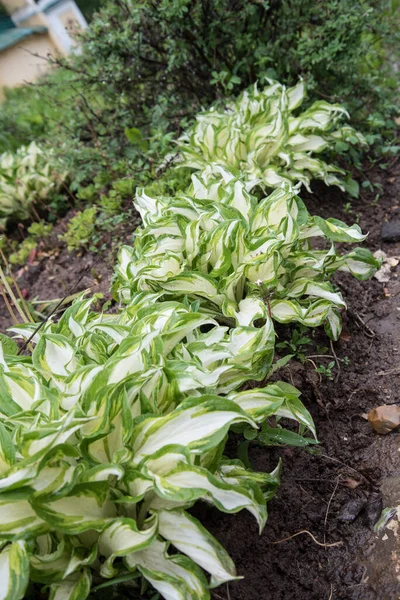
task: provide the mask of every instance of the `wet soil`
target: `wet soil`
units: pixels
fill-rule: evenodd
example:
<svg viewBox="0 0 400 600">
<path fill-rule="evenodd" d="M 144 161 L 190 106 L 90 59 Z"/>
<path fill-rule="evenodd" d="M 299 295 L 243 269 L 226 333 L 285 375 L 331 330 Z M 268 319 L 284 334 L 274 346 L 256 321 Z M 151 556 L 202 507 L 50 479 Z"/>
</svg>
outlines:
<svg viewBox="0 0 400 600">
<path fill-rule="evenodd" d="M 253 468 L 262 471 L 274 468 L 280 456 L 284 462 L 281 486 L 276 496 L 269 504 L 269 520 L 261 537 L 250 514 L 224 515 L 212 509 L 202 507 L 202 517 L 206 525 L 229 551 L 243 580 L 215 590 L 212 597 L 218 600 L 400 600 L 400 537 L 399 533 L 400 501 L 400 434 L 377 435 L 364 417 L 371 408 L 384 404 L 400 404 L 400 265 L 390 271 L 390 282 L 380 283 L 375 279 L 361 283 L 349 276 L 338 276 L 336 282 L 348 304 L 342 336 L 334 346 L 335 355 L 347 363 L 339 361 L 340 373 L 335 367 L 333 381 L 317 374 L 311 362 L 295 362 L 279 372 L 280 378 L 293 383 L 303 392 L 302 399 L 314 418 L 321 446 L 318 450 L 292 448 L 280 449 L 252 447 L 249 454 Z M 306 201 L 311 214 L 339 218 L 348 223 L 357 218 L 362 229 L 370 232 L 365 245 L 373 251 L 382 249 L 390 256 L 400 255 L 400 244 L 382 244 L 380 235 L 382 223 L 399 217 L 400 189 L 400 167 L 385 175 L 376 173 L 372 176 L 384 186 L 383 197 L 375 204 L 374 196 L 365 194 L 344 211 L 343 195 L 339 191 L 318 187 Z M 393 518 L 377 533 L 373 528 L 384 507 L 395 507 Z M 339 544 L 325 547 L 317 545 L 307 533 L 301 533 L 288 541 L 276 542 L 306 530 L 321 544 Z M 330 346 L 323 334 L 318 333 L 315 342 Z M 329 358 L 315 358 L 314 363 L 327 365 Z"/>
<path fill-rule="evenodd" d="M 316 449 L 250 447 L 249 456 L 254 469 L 262 471 L 274 469 L 280 457 L 283 462 L 282 483 L 277 495 L 269 504 L 269 521 L 260 537 L 253 517 L 243 512 L 237 515 L 225 515 L 205 505 L 195 508 L 206 527 L 212 531 L 232 556 L 243 579 L 213 591 L 213 600 L 400 600 L 400 551 L 399 512 L 376 534 L 372 528 L 384 507 L 400 507 L 400 432 L 382 436 L 374 433 L 365 418 L 365 412 L 382 404 L 400 404 L 400 265 L 392 269 L 389 282 L 359 282 L 347 275 L 338 276 L 336 281 L 348 304 L 342 336 L 333 347 L 341 369 L 333 368 L 334 380 L 318 375 L 312 362 L 295 362 L 278 373 L 279 377 L 296 385 L 303 393 L 302 399 L 314 417 L 321 446 Z M 60 246 L 57 236 L 65 227 L 65 220 L 60 221 L 53 237 L 30 264 L 16 272 L 19 285 L 29 299 L 50 299 L 88 288 L 108 298 L 116 247 L 122 242 L 129 243 L 138 220 L 132 218 L 122 224 L 117 241 L 107 234 L 97 242 L 98 252 L 75 254 Z M 374 195 L 364 192 L 351 208 L 345 205 L 348 200 L 340 191 L 319 186 L 306 200 L 310 213 L 339 218 L 348 223 L 358 219 L 363 230 L 370 233 L 365 245 L 374 251 L 382 248 L 390 257 L 400 255 L 400 244 L 382 244 L 380 235 L 382 223 L 400 217 L 400 167 L 394 166 L 388 174 L 376 170 L 369 178 L 382 184 L 384 193 L 377 203 Z M 0 330 L 4 331 L 11 323 L 0 298 Z M 314 346 L 330 346 L 322 331 L 314 338 Z M 304 531 L 311 533 L 318 542 L 327 546 L 319 546 L 306 532 L 281 543 L 276 542 Z M 316 365 L 329 363 L 331 358 L 313 358 Z M 231 439 L 230 452 L 235 453 L 237 440 Z"/>
</svg>

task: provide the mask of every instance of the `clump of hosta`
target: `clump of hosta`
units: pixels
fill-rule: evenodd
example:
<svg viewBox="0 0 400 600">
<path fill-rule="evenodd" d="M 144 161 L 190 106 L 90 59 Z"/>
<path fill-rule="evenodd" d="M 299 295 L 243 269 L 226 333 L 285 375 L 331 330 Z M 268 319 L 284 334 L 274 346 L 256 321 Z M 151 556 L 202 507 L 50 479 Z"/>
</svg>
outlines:
<svg viewBox="0 0 400 600">
<path fill-rule="evenodd" d="M 172 198 L 151 198 L 142 191 L 138 193 L 135 204 L 143 219 L 143 227 L 137 230 L 134 248 L 123 247 L 120 252 L 115 289 L 119 291 L 120 299 L 130 301 L 131 294 L 141 290 L 161 292 L 167 297 L 187 297 L 200 301 L 201 311 L 209 311 L 217 320 L 246 328 L 255 318 L 260 323 L 270 323 L 272 319 L 282 323 L 297 322 L 312 327 L 324 324 L 327 332 L 334 340 L 340 335 L 340 312 L 345 306 L 343 299 L 330 282 L 331 275 L 338 270 L 351 272 L 357 278 L 364 279 L 370 276 L 377 267 L 377 262 L 368 250 L 358 248 L 340 256 L 335 247 L 335 242 L 360 242 L 365 238 L 358 225 L 348 226 L 337 220 L 310 216 L 304 204 L 289 185 L 281 188 L 259 201 L 247 191 L 245 183 L 230 172 L 216 166 L 192 176 L 192 185 L 187 194 Z M 325 243 L 326 248 L 315 250 L 312 243 L 314 237 Z"/>
<path fill-rule="evenodd" d="M 33 141 L 29 146 L 22 146 L 15 153 L 7 152 L 0 155 L 0 218 L 4 221 L 11 216 L 16 219 L 28 219 L 32 217 L 32 208 L 35 204 L 40 207 L 47 204 L 59 190 L 66 178 L 66 174 L 54 157 L 51 151 L 42 149 Z"/>
<path fill-rule="evenodd" d="M 337 142 L 348 144 L 366 144 L 363 136 L 350 127 L 340 123 L 348 114 L 341 105 L 319 101 L 303 112 L 296 111 L 305 97 L 305 87 L 302 81 L 292 88 L 287 88 L 276 81 L 260 90 L 257 84 L 245 91 L 235 100 L 227 103 L 223 109 L 215 107 L 198 115 L 194 127 L 178 141 L 183 166 L 202 169 L 213 162 L 237 173 L 241 173 L 249 180 L 268 188 L 280 187 L 282 183 L 303 184 L 308 188 L 312 179 L 321 179 L 328 185 L 337 185 L 343 190 L 351 186 L 341 178 L 346 173 L 337 166 L 325 162 L 317 155 L 328 149 L 334 149 Z"/>
<path fill-rule="evenodd" d="M 222 457 L 229 426 L 240 423 L 253 428 L 270 416 L 294 418 L 303 431 L 315 433 L 311 417 L 299 400 L 297 391 L 285 383 L 275 383 L 262 389 L 239 392 L 232 390 L 225 398 L 216 393 L 221 381 L 231 370 L 252 362 L 250 348 L 239 349 L 246 326 L 236 339 L 213 319 L 197 310 L 197 304 L 159 301 L 157 295 L 143 292 L 133 297 L 131 303 L 117 315 L 104 315 L 90 312 L 90 300 L 78 300 L 57 323 L 47 323 L 34 337 L 35 349 L 30 357 L 0 354 L 1 399 L 0 450 L 0 561 L 1 569 L 0 596 L 9 599 L 22 599 L 30 580 L 50 587 L 50 598 L 84 600 L 92 589 L 104 583 L 144 577 L 167 600 L 209 600 L 209 587 L 237 578 L 234 566 L 226 551 L 187 509 L 200 499 L 230 514 L 246 508 L 256 519 L 261 530 L 266 522 L 266 501 L 273 496 L 279 481 L 279 467 L 271 474 L 253 473 L 239 461 Z M 35 326 L 14 327 L 15 333 L 27 337 Z M 179 553 L 169 551 L 170 543 Z M 202 569 L 211 576 L 210 583 Z"/>
</svg>

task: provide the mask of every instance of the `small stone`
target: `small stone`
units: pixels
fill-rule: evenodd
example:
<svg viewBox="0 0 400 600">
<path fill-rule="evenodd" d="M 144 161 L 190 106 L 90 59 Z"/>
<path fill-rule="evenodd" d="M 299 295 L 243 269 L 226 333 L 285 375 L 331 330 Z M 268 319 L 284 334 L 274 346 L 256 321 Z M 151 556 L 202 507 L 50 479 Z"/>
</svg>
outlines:
<svg viewBox="0 0 400 600">
<path fill-rule="evenodd" d="M 361 497 L 350 500 L 343 505 L 338 515 L 338 520 L 342 522 L 353 522 L 357 517 L 360 513 L 366 504 L 366 499 Z"/>
<path fill-rule="evenodd" d="M 385 242 L 392 242 L 392 243 L 400 241 L 400 220 L 393 220 L 383 224 L 381 232 L 381 239 Z"/>
<path fill-rule="evenodd" d="M 400 406 L 392 405 L 383 405 L 371 410 L 368 414 L 368 420 L 373 429 L 380 434 L 387 434 L 400 427 Z"/>
<path fill-rule="evenodd" d="M 365 515 L 368 526 L 372 530 L 379 518 L 382 512 L 383 508 L 383 504 L 382 495 L 376 492 L 372 492 L 369 496 L 365 509 Z"/>
</svg>

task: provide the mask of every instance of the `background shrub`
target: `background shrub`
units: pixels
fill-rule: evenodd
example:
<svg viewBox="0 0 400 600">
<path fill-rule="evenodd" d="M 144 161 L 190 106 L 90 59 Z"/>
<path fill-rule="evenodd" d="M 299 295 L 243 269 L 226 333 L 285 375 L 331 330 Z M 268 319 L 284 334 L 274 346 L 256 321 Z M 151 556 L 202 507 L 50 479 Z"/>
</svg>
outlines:
<svg viewBox="0 0 400 600">
<path fill-rule="evenodd" d="M 169 132 L 179 132 L 195 112 L 227 94 L 235 94 L 258 79 L 274 77 L 291 86 L 304 76 L 310 93 L 309 100 L 322 99 L 344 103 L 357 127 L 382 147 L 382 133 L 387 138 L 393 132 L 397 78 L 392 67 L 393 53 L 399 38 L 395 3 L 389 5 L 387 0 L 328 0 L 316 3 L 312 0 L 259 1 L 231 0 L 116 0 L 105 4 L 82 36 L 83 49 L 81 55 L 53 61 L 64 68 L 51 74 L 44 83 L 26 89 L 9 91 L 0 119 L 0 149 L 5 149 L 40 138 L 53 143 L 56 135 L 58 151 L 75 174 L 75 188 L 102 169 L 118 176 L 129 173 L 141 182 L 171 147 Z"/>
</svg>

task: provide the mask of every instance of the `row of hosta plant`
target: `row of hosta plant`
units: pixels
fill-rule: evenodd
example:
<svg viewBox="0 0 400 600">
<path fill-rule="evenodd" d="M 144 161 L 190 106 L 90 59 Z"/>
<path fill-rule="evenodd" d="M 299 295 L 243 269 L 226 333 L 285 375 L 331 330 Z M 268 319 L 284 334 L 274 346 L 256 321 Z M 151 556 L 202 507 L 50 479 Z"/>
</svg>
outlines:
<svg viewBox="0 0 400 600">
<path fill-rule="evenodd" d="M 341 268 L 363 279 L 377 266 L 368 251 L 356 250 L 340 257 L 333 243 L 363 241 L 359 227 L 311 216 L 289 185 L 260 200 L 251 193 L 254 180 L 212 164 L 193 176 L 189 190 L 172 198 L 153 198 L 139 191 L 135 204 L 144 219 L 133 248 L 121 248 L 114 288 L 124 307 L 116 314 L 101 314 L 91 311 L 91 300 L 80 299 L 56 322 L 48 322 L 32 337 L 33 353 L 22 357 L 8 344 L 1 357 L 0 434 L 0 539 L 2 543 L 0 597 L 15 600 L 24 597 L 28 584 L 48 586 L 51 600 L 83 600 L 98 587 L 128 580 L 143 595 L 150 584 L 167 600 L 208 600 L 209 588 L 237 577 L 233 563 L 225 550 L 188 510 L 200 499 L 229 514 L 248 509 L 263 530 L 267 515 L 266 504 L 278 487 L 280 465 L 271 473 L 254 473 L 238 460 L 225 458 L 224 449 L 231 425 L 256 428 L 274 415 L 279 428 L 294 419 L 301 435 L 317 437 L 311 417 L 302 404 L 297 389 L 280 381 L 241 392 L 244 381 L 265 379 L 273 365 L 275 335 L 273 321 L 299 321 L 309 326 L 325 325 L 332 338 L 338 338 L 343 299 L 329 281 L 330 275 Z M 27 338 L 35 331 L 32 324 L 13 328 L 14 334 Z M 311 241 L 316 237 L 327 242 L 327 248 L 315 250 Z"/>
<path fill-rule="evenodd" d="M 253 354 L 272 362 L 273 331 L 269 322 L 259 329 L 250 325 L 230 331 L 189 302 L 162 301 L 159 294 L 137 293 L 117 316 L 90 312 L 91 299 L 76 301 L 57 323 L 48 323 L 34 338 L 35 347 L 31 356 L 23 358 L 12 352 L 1 356 L 0 497 L 0 535 L 2 540 L 0 598 L 22 598 L 29 580 L 50 586 L 51 599 L 85 599 L 93 586 L 141 575 L 167 599 L 209 599 L 209 585 L 199 566 L 211 575 L 211 586 L 237 578 L 234 566 L 226 551 L 187 510 L 200 498 L 231 514 L 245 508 L 256 518 L 261 531 L 267 518 L 266 502 L 274 493 L 279 481 L 279 464 L 273 474 L 249 472 L 240 461 L 222 457 L 229 426 L 240 423 L 255 427 L 269 416 L 292 418 L 300 424 L 301 430 L 315 433 L 311 417 L 298 398 L 298 391 L 282 382 L 251 391 L 237 391 L 237 373 L 243 371 L 242 380 L 252 375 Z M 33 325 L 12 328 L 15 333 L 28 337 Z M 183 554 L 168 553 L 170 543 Z"/>
<path fill-rule="evenodd" d="M 29 146 L 22 146 L 15 153 L 7 152 L 0 155 L 0 221 L 4 224 L 8 218 L 21 219 L 31 219 L 37 209 L 47 208 L 48 203 L 53 199 L 65 181 L 67 174 L 55 159 L 51 151 L 42 149 L 33 141 Z"/>
<path fill-rule="evenodd" d="M 262 89 L 256 84 L 233 101 L 229 102 L 221 109 L 220 105 L 198 115 L 195 126 L 179 140 L 182 165 L 202 169 L 212 162 L 245 175 L 246 179 L 270 188 L 280 187 L 282 183 L 303 184 L 308 188 L 312 179 L 321 179 L 328 185 L 335 185 L 353 192 L 355 181 L 343 179 L 345 172 L 340 168 L 312 155 L 337 148 L 348 149 L 349 144 L 366 145 L 365 140 L 361 134 L 341 122 L 348 114 L 341 105 L 318 101 L 302 113 L 293 114 L 304 100 L 306 92 L 304 83 L 300 81 L 295 87 L 288 89 L 276 81 Z"/>
</svg>

